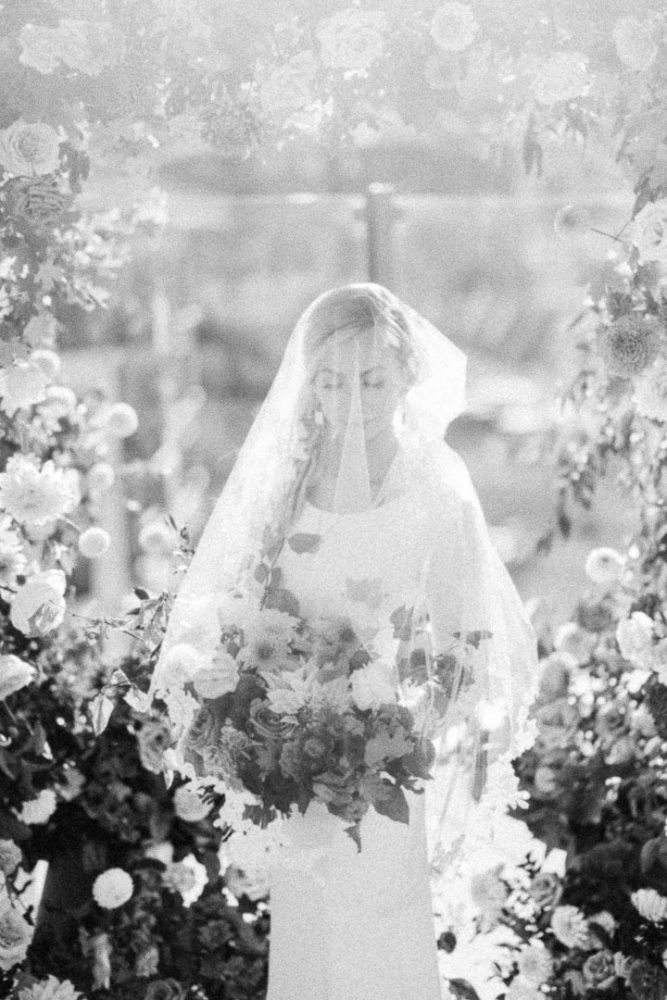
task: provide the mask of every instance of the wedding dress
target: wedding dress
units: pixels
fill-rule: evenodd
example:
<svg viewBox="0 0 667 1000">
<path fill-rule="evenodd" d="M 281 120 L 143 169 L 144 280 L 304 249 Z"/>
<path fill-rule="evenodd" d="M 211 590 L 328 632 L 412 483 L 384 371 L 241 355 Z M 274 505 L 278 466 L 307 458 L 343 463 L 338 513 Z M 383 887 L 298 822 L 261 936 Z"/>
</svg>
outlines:
<svg viewBox="0 0 667 1000">
<path fill-rule="evenodd" d="M 370 809 L 361 822 L 361 853 L 323 804 L 312 802 L 304 816 L 297 812 L 285 825 L 295 844 L 290 850 L 321 848 L 314 866 L 286 864 L 279 854 L 270 871 L 271 924 L 268 1000 L 437 1000 L 441 997 L 429 878 L 423 796 L 408 792 L 410 823 L 404 826 Z M 322 510 L 307 502 L 287 541 L 277 565 L 282 569 L 281 583 L 299 600 L 301 613 L 306 617 L 339 616 L 370 632 L 380 623 L 381 633 L 375 637 L 374 647 L 390 660 L 396 644 L 387 613 L 415 599 L 425 548 L 430 543 L 427 520 L 415 524 L 415 495 L 409 491 L 358 513 L 336 514 Z M 321 539 L 315 552 L 294 550 L 289 540 L 308 535 Z"/>
</svg>

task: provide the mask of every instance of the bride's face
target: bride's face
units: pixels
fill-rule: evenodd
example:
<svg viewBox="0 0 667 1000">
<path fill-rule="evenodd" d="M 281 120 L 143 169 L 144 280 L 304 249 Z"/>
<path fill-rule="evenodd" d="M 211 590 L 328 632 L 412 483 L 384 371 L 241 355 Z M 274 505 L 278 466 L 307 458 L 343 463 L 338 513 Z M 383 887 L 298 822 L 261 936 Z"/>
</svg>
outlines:
<svg viewBox="0 0 667 1000">
<path fill-rule="evenodd" d="M 313 379 L 313 388 L 328 427 L 334 436 L 344 431 L 347 424 L 354 379 L 358 379 L 365 439 L 370 440 L 391 427 L 395 413 L 407 389 L 405 375 L 393 351 L 386 344 L 379 342 L 369 330 L 349 334 L 333 335 L 318 356 L 318 363 Z"/>
</svg>

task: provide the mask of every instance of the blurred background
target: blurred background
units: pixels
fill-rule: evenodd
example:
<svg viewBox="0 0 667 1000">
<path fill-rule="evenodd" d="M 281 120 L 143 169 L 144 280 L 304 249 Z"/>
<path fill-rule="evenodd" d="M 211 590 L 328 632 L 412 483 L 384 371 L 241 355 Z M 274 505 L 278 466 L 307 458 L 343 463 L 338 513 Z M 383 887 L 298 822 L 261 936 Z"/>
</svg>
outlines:
<svg viewBox="0 0 667 1000">
<path fill-rule="evenodd" d="M 499 163 L 485 161 L 454 134 L 445 145 L 402 136 L 332 153 L 310 142 L 290 142 L 270 159 L 238 162 L 215 154 L 181 154 L 163 163 L 157 181 L 166 198 L 167 223 L 156 237 L 136 242 L 130 264 L 121 271 L 111 306 L 100 319 L 72 309 L 63 346 L 66 376 L 75 389 L 98 387 L 138 409 L 140 430 L 121 444 L 123 471 L 105 513 L 116 544 L 104 559 L 80 566 L 76 580 L 81 598 L 113 612 L 134 585 L 157 591 L 170 584 L 169 532 L 149 529 L 170 513 L 179 525 L 187 524 L 196 541 L 278 365 L 294 322 L 311 300 L 328 287 L 359 280 L 380 281 L 425 315 L 468 354 L 468 411 L 451 426 L 447 439 L 466 459 L 498 548 L 525 599 L 543 599 L 560 620 L 567 618 L 584 583 L 583 560 L 594 544 L 618 544 L 630 525 L 627 508 L 608 483 L 590 514 L 577 513 L 572 538 L 541 554 L 539 541 L 554 527 L 553 444 L 558 431 L 556 397 L 577 367 L 576 336 L 570 325 L 584 307 L 586 285 L 630 217 L 633 193 L 618 169 L 594 144 L 582 149 L 553 140 L 539 173 L 527 176 L 522 164 L 509 155 Z M 567 205 L 586 208 L 592 228 L 553 224 Z M 113 178 L 98 178 L 107 203 Z"/>
</svg>

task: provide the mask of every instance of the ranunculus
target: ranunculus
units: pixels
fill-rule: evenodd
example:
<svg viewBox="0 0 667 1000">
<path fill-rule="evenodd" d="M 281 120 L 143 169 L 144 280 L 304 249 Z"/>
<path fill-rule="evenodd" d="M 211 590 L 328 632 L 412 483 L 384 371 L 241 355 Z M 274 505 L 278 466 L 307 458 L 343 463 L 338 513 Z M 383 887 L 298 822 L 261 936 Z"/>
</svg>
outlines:
<svg viewBox="0 0 667 1000">
<path fill-rule="evenodd" d="M 396 688 L 391 670 L 384 663 L 372 662 L 353 672 L 351 679 L 352 698 L 359 709 L 363 710 L 379 708 L 383 703 L 394 703 L 396 699 Z"/>
<path fill-rule="evenodd" d="M 667 422 L 667 360 L 660 355 L 649 367 L 644 370 L 634 383 L 634 401 L 638 412 L 645 417 L 663 424 Z"/>
<path fill-rule="evenodd" d="M 438 46 L 446 51 L 462 51 L 470 46 L 479 27 L 476 20 L 472 9 L 469 4 L 453 1 L 440 4 L 433 15 L 430 26 L 430 33 Z"/>
<path fill-rule="evenodd" d="M 533 939 L 519 953 L 517 961 L 519 974 L 532 986 L 538 987 L 544 984 L 553 972 L 553 959 L 549 950 L 541 940 Z"/>
<path fill-rule="evenodd" d="M 618 550 L 608 547 L 600 547 L 591 551 L 586 559 L 585 572 L 594 583 L 605 586 L 617 583 L 621 580 L 625 566 L 625 559 Z"/>
<path fill-rule="evenodd" d="M 208 881 L 208 876 L 205 866 L 198 862 L 193 854 L 189 854 L 180 861 L 169 865 L 163 877 L 165 885 L 174 890 L 179 892 L 182 898 L 183 905 L 187 908 L 200 897 Z"/>
<path fill-rule="evenodd" d="M 211 806 L 203 801 L 196 789 L 187 785 L 183 785 L 176 790 L 174 794 L 174 809 L 177 816 L 187 822 L 191 822 L 195 823 L 203 820 L 210 814 Z"/>
<path fill-rule="evenodd" d="M 651 650 L 653 631 L 653 620 L 643 612 L 633 612 L 629 618 L 623 619 L 619 622 L 616 631 L 616 639 L 621 653 L 624 658 L 642 667 Z"/>
<path fill-rule="evenodd" d="M 542 104 L 549 106 L 561 101 L 571 100 L 583 95 L 588 91 L 590 84 L 590 76 L 588 68 L 588 57 L 582 52 L 573 51 L 555 53 L 541 65 L 534 86 L 534 93 L 537 100 Z"/>
<path fill-rule="evenodd" d="M 17 995 L 17 1000 L 82 1000 L 82 996 L 69 980 L 60 981 L 54 975 L 50 975 L 45 979 L 19 989 Z"/>
<path fill-rule="evenodd" d="M 15 454 L 8 460 L 4 472 L 0 474 L 0 507 L 18 522 L 28 526 L 45 525 L 72 511 L 80 502 L 79 479 L 76 469 L 57 468 L 51 458 L 40 466 L 39 460 L 35 455 Z"/>
<path fill-rule="evenodd" d="M 42 789 L 35 799 L 26 800 L 23 804 L 19 817 L 20 821 L 28 825 L 42 825 L 48 822 L 55 811 L 57 803 L 57 798 L 55 792 L 51 789 Z"/>
<path fill-rule="evenodd" d="M 22 853 L 20 849 L 12 840 L 0 839 L 0 871 L 5 875 L 10 875 L 16 870 L 22 859 Z"/>
<path fill-rule="evenodd" d="M 384 40 L 388 27 L 387 15 L 382 10 L 371 11 L 350 7 L 339 11 L 319 23 L 316 30 L 317 37 L 320 43 L 323 64 L 332 68 L 356 72 L 365 72 L 384 52 Z"/>
<path fill-rule="evenodd" d="M 107 909 L 115 909 L 125 904 L 131 897 L 134 891 L 134 884 L 132 878 L 123 868 L 113 867 L 99 874 L 93 884 L 92 893 L 95 900 L 100 907 Z"/>
<path fill-rule="evenodd" d="M 570 905 L 556 906 L 552 914 L 551 921 L 551 929 L 560 942 L 569 948 L 583 948 L 588 944 L 589 936 L 587 922 L 582 912 L 576 906 Z"/>
<path fill-rule="evenodd" d="M 297 110 L 304 107 L 313 100 L 312 86 L 317 70 L 317 61 L 314 53 L 308 49 L 294 55 L 285 63 L 274 68 L 263 80 L 259 89 L 260 100 L 265 111 L 272 114 Z"/>
<path fill-rule="evenodd" d="M 667 266 L 667 198 L 662 198 L 655 201 L 648 201 L 633 219 L 628 229 L 627 238 L 637 247 L 642 263 L 654 261 Z"/>
<path fill-rule="evenodd" d="M 584 979 L 588 988 L 604 990 L 609 988 L 617 977 L 613 954 L 609 949 L 603 949 L 588 956 L 582 968 Z"/>
<path fill-rule="evenodd" d="M 169 726 L 161 720 L 153 719 L 145 722 L 137 734 L 137 738 L 140 758 L 143 768 L 159 775 L 163 770 L 164 753 L 172 743 L 172 734 Z"/>
<path fill-rule="evenodd" d="M 623 17 L 616 20 L 612 31 L 612 35 L 619 59 L 632 70 L 639 71 L 648 70 L 653 64 L 657 56 L 658 50 L 649 25 L 632 17 Z"/>
<path fill-rule="evenodd" d="M 83 556 L 90 559 L 95 559 L 99 558 L 109 550 L 111 543 L 111 538 L 108 532 L 104 529 L 98 526 L 90 526 L 81 533 L 78 540 L 78 549 Z"/>
<path fill-rule="evenodd" d="M 235 690 L 239 680 L 239 667 L 233 656 L 221 650 L 216 655 L 212 663 L 204 666 L 196 672 L 193 678 L 193 684 L 196 691 L 199 696 L 206 699 L 215 699 L 227 693 Z"/>
<path fill-rule="evenodd" d="M 656 924 L 661 922 L 667 920 L 667 897 L 661 895 L 655 890 L 651 888 L 643 888 L 636 891 L 631 894 L 631 901 L 641 916 L 645 919 Z"/>
<path fill-rule="evenodd" d="M 58 133 L 49 125 L 42 123 L 30 123 L 19 119 L 0 132 L 0 164 L 7 173 L 20 176 L 54 173 L 59 167 L 59 151 L 60 139 Z"/>
<path fill-rule="evenodd" d="M 66 582 L 65 574 L 58 570 L 50 570 L 34 575 L 20 588 L 12 600 L 10 618 L 13 625 L 26 636 L 42 636 L 58 627 L 64 619 L 66 604 L 64 593 Z"/>
<path fill-rule="evenodd" d="M 0 370 L 0 407 L 8 416 L 13 417 L 18 409 L 26 409 L 46 399 L 46 387 L 49 380 L 42 366 L 31 359 L 27 360 L 17 360 L 7 368 Z"/>
<path fill-rule="evenodd" d="M 660 349 L 661 324 L 654 316 L 637 313 L 631 313 L 620 316 L 609 327 L 601 329 L 598 335 L 598 349 L 609 373 L 624 378 L 635 377 L 648 368 L 657 357 Z"/>
<path fill-rule="evenodd" d="M 32 934 L 32 928 L 22 916 L 13 908 L 6 898 L 0 904 L 0 968 L 7 971 L 25 959 Z"/>
<path fill-rule="evenodd" d="M 0 658 L 0 700 L 4 700 L 12 694 L 26 686 L 36 678 L 36 669 L 30 664 L 22 660 L 14 654 L 2 654 Z"/>
<path fill-rule="evenodd" d="M 538 872 L 533 877 L 528 891 L 537 906 L 541 909 L 551 909 L 557 905 L 562 895 L 563 891 L 562 881 L 559 876 L 552 872 Z"/>
</svg>

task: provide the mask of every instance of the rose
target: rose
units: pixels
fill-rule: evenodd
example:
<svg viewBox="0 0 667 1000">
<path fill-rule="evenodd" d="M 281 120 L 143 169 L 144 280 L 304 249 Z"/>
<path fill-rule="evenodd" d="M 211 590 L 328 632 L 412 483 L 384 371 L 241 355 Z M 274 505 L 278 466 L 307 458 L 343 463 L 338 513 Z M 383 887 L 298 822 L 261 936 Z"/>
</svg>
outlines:
<svg viewBox="0 0 667 1000">
<path fill-rule="evenodd" d="M 0 164 L 7 173 L 22 176 L 31 176 L 37 174 L 46 174 L 55 172 L 59 166 L 59 150 L 60 140 L 57 132 L 49 125 L 41 123 L 29 123 L 19 119 L 0 133 Z"/>
<path fill-rule="evenodd" d="M 639 71 L 648 70 L 654 63 L 658 53 L 658 49 L 653 39 L 650 26 L 632 17 L 622 17 L 615 22 L 612 32 L 614 42 L 619 59 L 632 70 Z"/>
<path fill-rule="evenodd" d="M 168 749 L 172 741 L 171 730 L 166 723 L 156 720 L 149 720 L 144 723 L 138 733 L 137 737 L 140 759 L 143 767 L 147 770 L 157 774 L 163 773 L 163 766 L 164 752 Z"/>
<path fill-rule="evenodd" d="M 33 681 L 37 675 L 36 669 L 13 654 L 2 654 L 0 658 L 0 700 L 4 700 Z"/>
<path fill-rule="evenodd" d="M 617 977 L 613 953 L 607 949 L 602 949 L 587 957 L 582 968 L 583 977 L 588 988 L 604 990 L 609 988 Z"/>
<path fill-rule="evenodd" d="M 321 46 L 322 61 L 327 67 L 355 72 L 363 72 L 382 55 L 384 48 L 384 35 L 388 27 L 387 15 L 382 11 L 367 11 L 354 8 L 345 8 L 319 23 L 316 30 L 316 34 Z"/>
<path fill-rule="evenodd" d="M 637 247 L 642 263 L 654 261 L 667 266 L 667 198 L 662 198 L 655 201 L 648 201 L 634 218 L 628 230 L 628 239 Z"/>
<path fill-rule="evenodd" d="M 396 701 L 396 690 L 391 671 L 385 664 L 376 661 L 354 671 L 351 680 L 352 699 L 360 710 L 377 709 L 384 703 L 392 703 Z"/>
<path fill-rule="evenodd" d="M 0 911 L 0 968 L 7 971 L 25 959 L 32 932 L 30 925 L 17 913 L 5 899 L 1 905 L 3 907 Z"/>
<path fill-rule="evenodd" d="M 446 51 L 461 51 L 470 46 L 478 29 L 478 25 L 470 5 L 453 0 L 442 4 L 435 12 L 430 23 L 430 33 L 438 46 Z"/>
<path fill-rule="evenodd" d="M 234 657 L 223 651 L 219 651 L 211 664 L 200 668 L 194 675 L 193 682 L 195 690 L 200 697 L 207 699 L 215 699 L 227 693 L 234 691 L 238 683 L 239 675 L 238 665 Z"/>
</svg>

